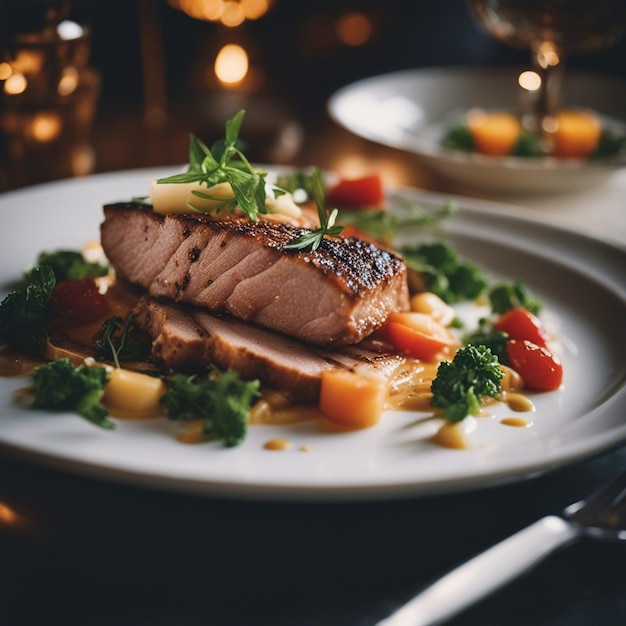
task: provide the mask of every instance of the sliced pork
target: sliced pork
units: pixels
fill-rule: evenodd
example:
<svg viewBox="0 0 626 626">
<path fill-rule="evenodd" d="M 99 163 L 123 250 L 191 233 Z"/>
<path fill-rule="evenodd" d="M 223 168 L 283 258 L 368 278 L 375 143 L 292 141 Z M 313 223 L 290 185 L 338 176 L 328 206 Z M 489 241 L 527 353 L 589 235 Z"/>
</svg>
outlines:
<svg viewBox="0 0 626 626">
<path fill-rule="evenodd" d="M 236 318 L 268 328 L 316 345 L 331 346 L 357 343 L 383 324 L 390 312 L 408 308 L 407 274 L 404 260 L 393 252 L 356 238 L 326 238 L 314 253 L 283 248 L 303 233 L 302 228 L 262 220 L 255 222 L 244 219 L 217 219 L 202 215 L 157 215 L 148 208 L 127 203 L 104 206 L 105 219 L 101 227 L 101 239 L 104 250 L 119 278 L 144 287 L 152 296 L 206 308 L 213 312 L 225 312 Z"/>
<path fill-rule="evenodd" d="M 286 391 L 299 402 L 312 403 L 318 400 L 322 372 L 329 369 L 340 368 L 381 375 L 387 377 L 404 361 L 403 357 L 383 351 L 372 345 L 349 346 L 331 351 L 305 344 L 281 334 L 246 323 L 226 315 L 217 316 L 196 308 L 175 306 L 144 296 L 139 302 L 135 310 L 137 325 L 152 337 L 152 356 L 157 363 L 177 370 L 197 371 L 213 363 L 223 369 L 235 369 L 244 379 L 259 379 L 263 385 Z"/>
</svg>

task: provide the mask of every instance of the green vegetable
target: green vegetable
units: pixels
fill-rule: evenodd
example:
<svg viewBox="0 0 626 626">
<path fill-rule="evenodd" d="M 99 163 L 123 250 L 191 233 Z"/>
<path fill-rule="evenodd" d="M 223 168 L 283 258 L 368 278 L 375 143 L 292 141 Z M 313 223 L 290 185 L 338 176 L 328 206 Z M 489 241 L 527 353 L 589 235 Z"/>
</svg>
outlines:
<svg viewBox="0 0 626 626">
<path fill-rule="evenodd" d="M 108 267 L 99 263 L 91 262 L 87 261 L 80 252 L 71 250 L 60 250 L 52 252 L 43 252 L 38 256 L 37 265 L 47 265 L 51 267 L 54 273 L 57 283 L 67 279 L 78 279 L 102 276 L 106 275 L 108 271 Z"/>
<path fill-rule="evenodd" d="M 452 126 L 442 141 L 442 145 L 447 148 L 466 152 L 470 152 L 474 150 L 474 139 L 467 126 L 462 123 L 457 123 Z"/>
<path fill-rule="evenodd" d="M 497 314 L 502 314 L 512 308 L 519 307 L 524 307 L 532 313 L 538 315 L 542 309 L 542 304 L 540 300 L 529 292 L 524 282 L 518 279 L 512 283 L 502 283 L 495 286 L 489 291 L 489 298 L 493 312 Z"/>
<path fill-rule="evenodd" d="M 485 397 L 497 398 L 501 392 L 500 382 L 503 376 L 497 357 L 485 346 L 468 345 L 458 350 L 452 361 L 444 361 L 439 365 L 436 376 L 432 383 L 431 388 L 433 396 L 431 401 L 432 405 L 444 409 L 444 417 L 451 422 L 461 422 L 466 416 L 479 414 L 481 406 L 481 400 Z"/>
<path fill-rule="evenodd" d="M 54 315 L 54 306 L 51 298 L 53 289 L 56 283 L 54 273 L 51 267 L 44 265 L 33 268 L 26 276 L 26 286 L 22 289 L 11 292 L 0 304 L 0 343 L 31 354 L 38 352 L 47 337 L 46 325 Z"/>
<path fill-rule="evenodd" d="M 481 319 L 479 323 L 479 327 L 474 331 L 465 335 L 463 339 L 464 344 L 482 345 L 488 347 L 491 352 L 497 357 L 500 363 L 506 363 L 506 347 L 509 337 L 508 333 L 494 329 L 490 320 L 486 319 Z"/>
<path fill-rule="evenodd" d="M 124 323 L 121 317 L 115 316 L 104 321 L 100 333 L 100 337 L 95 344 L 95 358 L 99 361 L 112 361 L 116 368 L 120 368 L 120 361 L 139 360 L 147 357 L 150 351 L 149 345 L 139 340 L 133 335 L 135 314 L 130 314 Z"/>
<path fill-rule="evenodd" d="M 168 389 L 162 397 L 161 402 L 167 409 L 170 418 L 174 420 L 191 420 L 200 419 L 204 420 L 203 433 L 211 439 L 223 440 L 225 447 L 235 447 L 244 441 L 247 432 L 249 411 L 254 400 L 260 396 L 259 380 L 249 381 L 242 380 L 237 372 L 230 370 L 224 372 L 213 366 L 205 377 L 176 374 L 167 381 Z"/>
<path fill-rule="evenodd" d="M 197 183 L 204 184 L 209 188 L 224 181 L 230 183 L 234 193 L 234 199 L 224 200 L 200 191 L 192 191 L 194 195 L 201 198 L 223 201 L 218 210 L 232 211 L 237 206 L 243 210 L 252 221 L 256 220 L 259 213 L 266 213 L 265 203 L 266 199 L 266 173 L 254 169 L 238 146 L 238 137 L 245 111 L 240 110 L 226 121 L 225 128 L 225 138 L 215 143 L 210 149 L 196 137 L 190 135 L 189 156 L 189 164 L 187 172 L 160 179 L 156 183 Z M 276 188 L 275 193 L 279 195 L 283 191 Z M 197 211 L 194 206 L 189 207 Z"/>
<path fill-rule="evenodd" d="M 58 411 L 69 411 L 76 412 L 90 422 L 102 428 L 111 430 L 115 428 L 115 424 L 108 416 L 108 412 L 101 403 L 102 398 L 109 376 L 105 368 L 101 367 L 74 366 L 66 357 L 36 368 L 33 372 L 35 399 L 34 407 Z"/>
<path fill-rule="evenodd" d="M 522 130 L 518 139 L 513 149 L 512 154 L 514 156 L 529 158 L 534 157 L 539 157 L 543 156 L 539 140 L 539 136 L 537 134 L 527 130 Z"/>
<path fill-rule="evenodd" d="M 325 206 L 325 192 L 323 176 L 320 169 L 316 169 L 312 176 L 311 183 L 311 192 L 316 204 L 320 223 L 320 228 L 306 232 L 291 243 L 284 246 L 285 249 L 306 250 L 315 251 L 320 245 L 325 236 L 330 235 L 337 235 L 342 231 L 344 227 L 335 225 L 335 221 L 338 214 L 338 209 L 333 209 L 329 216 Z"/>
<path fill-rule="evenodd" d="M 476 265 L 461 261 L 457 253 L 450 244 L 443 242 L 437 242 L 418 245 L 414 247 L 404 247 L 400 249 L 409 269 L 421 275 L 425 288 L 437 295 L 447 303 L 452 304 L 459 301 L 476 299 L 484 292 L 488 285 L 484 271 Z"/>
<path fill-rule="evenodd" d="M 386 243 L 391 243 L 399 231 L 412 227 L 425 228 L 435 226 L 452 215 L 456 209 L 449 203 L 445 204 L 438 212 L 428 212 L 418 205 L 404 198 L 398 198 L 403 204 L 404 215 L 394 211 L 372 209 L 343 211 L 339 212 L 339 221 L 343 224 L 350 224 L 379 241 Z"/>
</svg>

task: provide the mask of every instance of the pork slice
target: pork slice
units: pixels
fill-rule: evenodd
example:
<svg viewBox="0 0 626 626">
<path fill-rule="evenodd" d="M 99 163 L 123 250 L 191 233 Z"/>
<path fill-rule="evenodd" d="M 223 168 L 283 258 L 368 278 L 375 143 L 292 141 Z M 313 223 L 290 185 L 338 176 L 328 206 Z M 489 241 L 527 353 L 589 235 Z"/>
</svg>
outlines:
<svg viewBox="0 0 626 626">
<path fill-rule="evenodd" d="M 203 215 L 156 215 L 148 208 L 126 203 L 105 206 L 101 237 L 104 251 L 119 277 L 145 288 L 152 296 L 205 308 L 213 312 L 222 312 L 316 345 L 331 346 L 358 343 L 384 323 L 391 311 L 408 309 L 407 269 L 403 259 L 391 251 L 356 238 L 325 238 L 316 252 L 291 250 L 283 248 L 303 233 L 299 227 L 266 221 L 251 222 L 243 219 L 216 219 Z"/>
<path fill-rule="evenodd" d="M 135 308 L 137 326 L 152 336 L 152 355 L 156 362 L 176 370 L 198 371 L 213 363 L 222 369 L 234 369 L 245 379 L 259 379 L 263 385 L 286 391 L 297 401 L 303 403 L 315 403 L 319 396 L 322 372 L 334 368 L 354 370 L 388 377 L 404 359 L 398 355 L 384 352 L 370 346 L 351 346 L 345 349 L 326 350 L 303 343 L 286 336 L 241 321 L 226 315 L 217 316 L 195 308 L 174 306 L 144 295 Z"/>
</svg>

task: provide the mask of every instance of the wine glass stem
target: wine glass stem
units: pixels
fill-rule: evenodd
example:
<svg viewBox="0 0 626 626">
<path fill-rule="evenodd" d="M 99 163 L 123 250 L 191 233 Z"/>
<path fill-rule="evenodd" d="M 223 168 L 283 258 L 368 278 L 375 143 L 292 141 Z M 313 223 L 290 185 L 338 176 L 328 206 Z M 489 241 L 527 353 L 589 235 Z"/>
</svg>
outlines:
<svg viewBox="0 0 626 626">
<path fill-rule="evenodd" d="M 551 137 L 555 124 L 554 117 L 561 105 L 561 100 L 565 58 L 562 50 L 551 42 L 540 42 L 532 48 L 533 67 L 541 79 L 541 85 L 535 105 L 535 123 L 545 145 L 545 150 L 550 151 Z"/>
</svg>

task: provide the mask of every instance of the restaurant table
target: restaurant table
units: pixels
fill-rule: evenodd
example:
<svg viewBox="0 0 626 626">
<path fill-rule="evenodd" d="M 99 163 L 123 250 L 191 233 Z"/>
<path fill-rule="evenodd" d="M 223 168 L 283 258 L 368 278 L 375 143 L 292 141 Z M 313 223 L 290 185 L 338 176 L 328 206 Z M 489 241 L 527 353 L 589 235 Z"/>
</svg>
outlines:
<svg viewBox="0 0 626 626">
<path fill-rule="evenodd" d="M 0 449 L 0 502 L 11 509 L 0 509 L 0 626 L 18 626 L 35 624 L 97 626 L 366 626 L 375 624 L 428 583 L 461 562 L 545 515 L 558 513 L 568 504 L 581 498 L 626 467 L 626 449 L 617 445 L 603 454 L 511 482 L 449 493 L 370 500 L 315 502 L 197 495 L 73 472 L 14 455 L 11 450 Z M 449 621 L 450 626 L 613 626 L 626 623 L 626 545 L 583 540 L 554 554 L 513 583 Z M 577 229 L 623 247 L 626 243 L 626 170 L 602 187 L 574 194 L 502 198 L 482 196 L 490 201 L 504 201 L 533 217 Z M 331 134 L 373 160 L 390 159 L 401 165 L 403 174 L 396 181 L 438 191 L 463 192 L 434 180 L 406 155 L 368 143 L 329 125 Z M 308 154 L 314 162 L 327 138 L 322 132 Z"/>
</svg>

